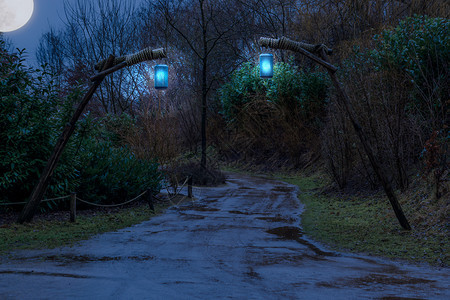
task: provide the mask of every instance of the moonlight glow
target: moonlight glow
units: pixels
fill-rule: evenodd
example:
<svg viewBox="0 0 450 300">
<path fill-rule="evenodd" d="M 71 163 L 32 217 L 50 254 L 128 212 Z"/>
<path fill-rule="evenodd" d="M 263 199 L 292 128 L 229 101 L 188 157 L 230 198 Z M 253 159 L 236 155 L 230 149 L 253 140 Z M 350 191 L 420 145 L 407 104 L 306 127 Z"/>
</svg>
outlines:
<svg viewBox="0 0 450 300">
<path fill-rule="evenodd" d="M 0 32 L 7 32 L 16 30 L 23 26 L 28 22 L 32 15 L 34 8 L 34 0 L 0 0 Z"/>
</svg>

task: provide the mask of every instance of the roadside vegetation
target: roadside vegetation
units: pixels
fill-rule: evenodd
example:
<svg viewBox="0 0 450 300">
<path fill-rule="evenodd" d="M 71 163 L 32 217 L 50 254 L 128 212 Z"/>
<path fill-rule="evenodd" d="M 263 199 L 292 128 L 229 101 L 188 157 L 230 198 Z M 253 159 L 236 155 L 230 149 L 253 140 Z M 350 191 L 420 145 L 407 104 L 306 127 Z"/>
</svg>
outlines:
<svg viewBox="0 0 450 300">
<path fill-rule="evenodd" d="M 301 217 L 302 227 L 307 235 L 333 249 L 386 257 L 393 259 L 402 259 L 417 263 L 424 262 L 437 266 L 448 267 L 450 263 L 450 239 L 448 234 L 447 213 L 445 200 L 436 201 L 429 197 L 424 185 L 416 182 L 413 183 L 415 189 L 403 194 L 399 200 L 407 213 L 407 217 L 411 220 L 412 227 L 411 231 L 404 230 L 399 227 L 388 201 L 384 194 L 380 191 L 342 191 L 335 188 L 330 188 L 330 179 L 321 170 L 289 176 L 275 176 L 282 180 L 299 186 L 300 190 L 298 195 L 299 199 L 305 206 L 305 210 Z"/>
<path fill-rule="evenodd" d="M 24 64 L 23 53 L 9 54 L 5 48 L 5 42 L 0 39 L 0 93 L 1 97 L 0 108 L 0 186 L 0 203 L 13 203 L 26 201 L 49 157 L 65 123 L 69 121 L 75 106 L 83 96 L 81 86 L 77 85 L 67 90 L 59 89 L 45 65 L 43 69 L 28 68 Z M 56 169 L 46 194 L 46 198 L 65 196 L 75 191 L 80 198 L 96 203 L 110 204 L 123 202 L 138 195 L 148 188 L 159 191 L 161 175 L 156 161 L 152 158 L 136 155 L 121 137 L 134 126 L 132 118 L 126 114 L 118 116 L 113 115 L 95 116 L 88 111 L 80 121 Z M 68 201 L 51 202 L 41 205 L 42 210 L 68 209 Z"/>
<path fill-rule="evenodd" d="M 70 246 L 80 241 L 88 239 L 93 236 L 101 233 L 114 231 L 128 227 L 149 220 L 151 217 L 160 213 L 169 205 L 167 203 L 155 205 L 155 212 L 151 212 L 145 200 L 125 207 L 110 209 L 91 209 L 78 212 L 77 221 L 73 223 L 69 221 L 69 212 L 55 212 L 38 215 L 32 223 L 19 224 L 11 222 L 4 222 L 0 227 L 0 231 L 2 238 L 0 240 L 0 254 L 8 253 L 14 250 L 25 249 L 44 249 L 66 246 Z M 15 214 L 8 217 L 16 217 Z"/>
</svg>

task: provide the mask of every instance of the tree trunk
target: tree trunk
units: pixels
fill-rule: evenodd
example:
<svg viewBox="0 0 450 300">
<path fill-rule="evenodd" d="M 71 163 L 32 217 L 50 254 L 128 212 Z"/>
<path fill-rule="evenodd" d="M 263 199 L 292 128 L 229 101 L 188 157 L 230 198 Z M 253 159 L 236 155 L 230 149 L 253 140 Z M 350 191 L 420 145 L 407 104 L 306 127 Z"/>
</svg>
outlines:
<svg viewBox="0 0 450 300">
<path fill-rule="evenodd" d="M 206 129 L 207 107 L 207 84 L 206 80 L 207 70 L 207 63 L 206 59 L 203 60 L 202 77 L 202 103 L 201 124 L 201 166 L 202 168 L 206 168 Z"/>
<path fill-rule="evenodd" d="M 203 57 L 201 58 L 202 62 L 202 101 L 201 124 L 201 167 L 206 170 L 206 128 L 207 106 L 207 59 L 208 55 L 207 32 L 207 24 L 205 19 L 204 4 L 204 0 L 199 0 L 200 7 L 201 13 L 202 25 L 203 47 Z"/>
</svg>

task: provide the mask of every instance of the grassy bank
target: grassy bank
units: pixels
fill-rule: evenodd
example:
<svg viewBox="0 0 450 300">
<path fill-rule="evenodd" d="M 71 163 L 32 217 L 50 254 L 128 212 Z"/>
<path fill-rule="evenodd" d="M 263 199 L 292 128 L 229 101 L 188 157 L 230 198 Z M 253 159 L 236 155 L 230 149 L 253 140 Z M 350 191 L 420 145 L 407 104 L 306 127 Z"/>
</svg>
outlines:
<svg viewBox="0 0 450 300">
<path fill-rule="evenodd" d="M 64 218 L 47 216 L 46 219 L 38 219 L 28 224 L 15 224 L 17 223 L 3 224 L 0 228 L 0 253 L 5 253 L 13 250 L 24 249 L 32 249 L 53 248 L 63 246 L 71 245 L 79 241 L 87 239 L 97 234 L 113 231 L 131 226 L 147 220 L 156 214 L 160 213 L 168 205 L 155 205 L 155 214 L 150 210 L 145 202 L 136 206 L 112 210 L 97 211 L 86 213 L 80 212 L 76 222 L 72 223 L 67 220 L 68 216 Z"/>
<path fill-rule="evenodd" d="M 412 227 L 411 231 L 402 230 L 387 199 L 382 192 L 372 195 L 353 195 L 336 192 L 324 192 L 324 187 L 329 184 L 318 174 L 310 175 L 280 176 L 281 180 L 300 186 L 299 200 L 305 205 L 305 211 L 302 215 L 302 222 L 303 228 L 308 235 L 334 249 L 355 252 L 360 252 L 397 259 L 404 259 L 415 262 L 426 262 L 434 265 L 449 266 L 450 262 L 449 256 L 450 248 L 448 233 L 448 224 L 445 220 L 445 212 L 439 211 L 447 203 L 436 203 L 431 200 L 417 199 L 424 196 L 419 192 L 409 192 L 400 196 L 400 201 L 404 211 Z"/>
</svg>

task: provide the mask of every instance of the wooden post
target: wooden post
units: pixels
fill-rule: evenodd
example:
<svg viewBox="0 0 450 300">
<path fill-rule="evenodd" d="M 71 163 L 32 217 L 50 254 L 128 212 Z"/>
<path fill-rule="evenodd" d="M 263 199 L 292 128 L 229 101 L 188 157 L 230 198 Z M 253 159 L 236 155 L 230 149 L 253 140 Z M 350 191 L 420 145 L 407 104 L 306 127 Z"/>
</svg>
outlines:
<svg viewBox="0 0 450 300">
<path fill-rule="evenodd" d="M 76 222 L 76 193 L 74 192 L 71 193 L 70 204 L 70 222 Z"/>
<path fill-rule="evenodd" d="M 376 158 L 367 138 L 367 137 L 357 119 L 356 113 L 354 111 L 349 98 L 342 86 L 335 75 L 337 68 L 333 65 L 329 63 L 328 58 L 323 48 L 320 52 L 322 59 L 302 48 L 301 45 L 296 45 L 296 43 L 285 38 L 278 39 L 260 38 L 260 46 L 270 47 L 276 49 L 292 50 L 300 53 L 308 57 L 324 67 L 325 67 L 337 92 L 337 99 L 344 108 L 360 140 L 366 154 L 377 177 L 380 181 L 390 202 L 396 216 L 401 226 L 406 230 L 410 230 L 411 228 L 406 218 L 398 201 L 395 193 L 390 182 L 387 178 Z"/>
<path fill-rule="evenodd" d="M 189 198 L 193 198 L 192 187 L 192 182 L 193 180 L 191 175 L 188 180 L 188 196 Z"/>
<path fill-rule="evenodd" d="M 79 119 L 89 101 L 104 78 L 105 77 L 100 77 L 90 88 L 79 104 L 70 121 L 67 123 L 56 144 L 52 154 L 48 161 L 46 166 L 42 173 L 40 178 L 31 195 L 29 200 L 23 209 L 18 219 L 19 223 L 29 222 L 33 217 L 46 191 L 53 174 L 53 172 L 66 145 L 75 129 L 77 120 Z M 107 62 L 104 67 L 106 70 L 113 62 L 115 56 L 110 55 Z"/>
<path fill-rule="evenodd" d="M 147 191 L 147 201 L 150 209 L 154 214 L 155 210 L 153 202 L 153 194 L 152 189 L 148 188 Z"/>
</svg>

